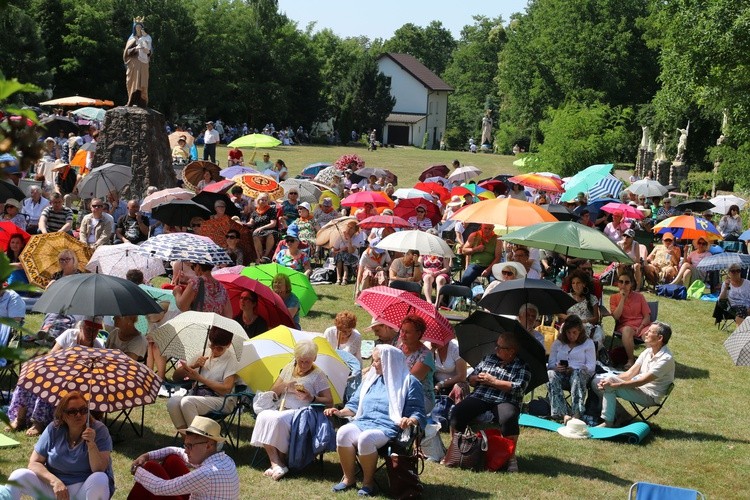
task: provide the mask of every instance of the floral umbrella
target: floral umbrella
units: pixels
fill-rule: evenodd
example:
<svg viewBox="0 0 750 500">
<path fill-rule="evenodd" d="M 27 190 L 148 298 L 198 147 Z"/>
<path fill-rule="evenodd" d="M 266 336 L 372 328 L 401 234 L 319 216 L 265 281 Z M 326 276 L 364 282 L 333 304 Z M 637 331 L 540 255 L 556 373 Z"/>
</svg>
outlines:
<svg viewBox="0 0 750 500">
<path fill-rule="evenodd" d="M 217 245 L 226 249 L 226 236 L 229 230 L 233 229 L 239 231 L 240 235 L 240 239 L 239 246 L 243 253 L 245 262 L 251 262 L 254 255 L 254 249 L 251 231 L 246 227 L 228 217 L 223 217 L 219 218 L 215 218 L 204 221 L 198 231 L 199 234 L 210 239 Z"/>
<path fill-rule="evenodd" d="M 352 170 L 356 171 L 359 169 L 364 168 L 365 162 L 359 155 L 353 154 L 346 154 L 348 155 L 343 155 L 336 160 L 333 165 L 337 170 L 342 171 L 350 167 L 352 163 L 356 166 Z"/>
<path fill-rule="evenodd" d="M 335 166 L 330 166 L 321 170 L 314 178 L 315 181 L 319 182 L 328 186 L 332 182 L 334 174 L 341 176 L 341 171 Z"/>
<path fill-rule="evenodd" d="M 144 212 L 150 213 L 155 206 L 175 200 L 188 200 L 195 196 L 195 192 L 180 188 L 168 188 L 153 193 L 145 198 L 144 199 L 141 205 L 141 210 Z"/>
<path fill-rule="evenodd" d="M 235 176 L 232 180 L 242 187 L 244 194 L 253 198 L 257 198 L 262 193 L 268 194 L 271 200 L 275 200 L 284 196 L 284 188 L 273 178 L 265 175 L 257 174 Z"/>
<path fill-rule="evenodd" d="M 137 251 L 154 257 L 158 257 L 164 260 L 179 260 L 189 262 L 215 265 L 232 264 L 232 260 L 223 248 L 217 245 L 210 238 L 189 233 L 169 233 L 154 236 L 145 241 L 139 246 Z"/>
<path fill-rule="evenodd" d="M 197 186 L 203 179 L 203 174 L 204 170 L 208 170 L 211 174 L 211 179 L 216 182 L 222 178 L 219 176 L 220 168 L 217 164 L 207 161 L 199 160 L 197 161 L 193 161 L 186 165 L 182 171 L 182 176 L 184 181 L 190 184 L 190 186 Z"/>
<path fill-rule="evenodd" d="M 78 261 L 78 268 L 81 272 L 85 272 L 85 266 L 91 255 L 91 248 L 66 233 L 56 232 L 32 236 L 19 257 L 22 266 L 28 277 L 30 282 L 44 288 L 50 283 L 53 274 L 60 270 L 58 259 L 59 254 L 64 250 L 70 250 L 75 253 Z"/>
</svg>

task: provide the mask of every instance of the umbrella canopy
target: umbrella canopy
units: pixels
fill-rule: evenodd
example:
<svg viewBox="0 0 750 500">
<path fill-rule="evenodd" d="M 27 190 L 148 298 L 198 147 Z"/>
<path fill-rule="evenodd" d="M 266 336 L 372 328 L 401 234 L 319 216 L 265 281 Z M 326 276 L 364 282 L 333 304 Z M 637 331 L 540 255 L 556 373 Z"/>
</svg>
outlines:
<svg viewBox="0 0 750 500">
<path fill-rule="evenodd" d="M 153 207 L 151 214 L 153 218 L 171 226 L 186 227 L 190 225 L 191 220 L 195 217 L 206 219 L 211 216 L 212 211 L 203 205 L 199 204 L 192 200 L 174 200 L 169 202 Z"/>
<path fill-rule="evenodd" d="M 625 218 L 636 219 L 640 220 L 644 217 L 642 213 L 635 207 L 622 203 L 614 203 L 610 202 L 602 206 L 601 210 L 609 213 L 623 216 Z"/>
<path fill-rule="evenodd" d="M 168 135 L 169 145 L 173 148 L 179 145 L 178 143 L 180 138 L 184 138 L 186 143 L 185 147 L 190 148 L 193 144 L 195 140 L 191 134 L 186 131 L 176 131 Z"/>
<path fill-rule="evenodd" d="M 209 184 L 202 189 L 200 194 L 206 193 L 210 193 L 226 195 L 226 194 L 236 183 L 232 180 L 228 179 L 224 179 L 219 181 Z"/>
<path fill-rule="evenodd" d="M 588 196 L 589 200 L 594 200 L 606 197 L 611 197 L 616 195 L 621 192 L 623 186 L 623 182 L 615 176 L 610 174 L 598 182 L 588 190 Z"/>
<path fill-rule="evenodd" d="M 342 200 L 341 203 L 343 206 L 356 207 L 362 207 L 366 204 L 371 204 L 375 207 L 388 207 L 392 205 L 387 200 L 384 194 L 376 191 L 361 191 L 356 193 L 351 194 Z"/>
<path fill-rule="evenodd" d="M 750 366 L 750 325 L 746 318 L 724 342 L 724 346 L 733 362 L 736 366 Z"/>
<path fill-rule="evenodd" d="M 529 173 L 515 176 L 510 178 L 509 181 L 527 187 L 548 192 L 558 193 L 563 192 L 562 183 L 559 179 L 552 177 L 546 176 L 536 173 Z"/>
<path fill-rule="evenodd" d="M 189 233 L 169 233 L 154 236 L 145 241 L 138 247 L 138 251 L 147 255 L 165 260 L 178 260 L 188 262 L 214 265 L 227 264 L 232 264 L 232 260 L 223 248 L 217 245 L 207 237 L 197 235 Z"/>
<path fill-rule="evenodd" d="M 269 330 L 280 325 L 292 328 L 295 326 L 293 320 L 281 297 L 268 287 L 260 282 L 247 277 L 235 274 L 218 274 L 214 276 L 224 287 L 227 291 L 232 305 L 233 313 L 235 316 L 241 313 L 240 304 L 240 295 L 246 291 L 251 291 L 257 294 L 258 298 L 258 302 L 255 309 L 255 313 L 264 319 L 267 325 Z"/>
<path fill-rule="evenodd" d="M 218 201 L 223 201 L 226 207 L 225 214 L 230 217 L 239 216 L 241 214 L 240 210 L 230 199 L 226 194 L 212 192 L 203 189 L 201 192 L 193 197 L 192 201 L 208 209 L 212 214 L 216 215 L 215 203 Z"/>
<path fill-rule="evenodd" d="M 477 311 L 456 326 L 456 336 L 458 340 L 460 356 L 470 365 L 475 366 L 486 356 L 494 353 L 497 339 L 502 332 L 510 332 L 519 345 L 518 357 L 526 363 L 531 373 L 531 380 L 526 389 L 527 393 L 539 386 L 548 382 L 544 347 L 532 336 L 525 331 L 518 321 L 482 311 Z"/>
<path fill-rule="evenodd" d="M 14 199 L 18 201 L 23 200 L 26 196 L 24 192 L 14 184 L 8 181 L 0 180 L 0 203 L 5 203 L 9 199 Z"/>
<path fill-rule="evenodd" d="M 543 222 L 556 222 L 557 220 L 554 216 L 539 206 L 528 202 L 511 198 L 499 198 L 501 199 L 486 200 L 463 207 L 450 218 L 454 220 L 497 225 L 507 229 L 527 226 Z"/>
<path fill-rule="evenodd" d="M 76 122 L 64 116 L 52 115 L 41 120 L 40 123 L 46 130 L 48 135 L 56 138 L 62 130 L 67 138 L 69 133 L 78 133 L 78 126 Z"/>
<path fill-rule="evenodd" d="M 101 106 L 105 107 L 114 106 L 113 101 L 85 97 L 76 95 L 74 96 L 59 98 L 46 101 L 40 102 L 40 106 L 54 106 L 73 107 L 88 106 L 97 107 Z"/>
<path fill-rule="evenodd" d="M 360 222 L 359 227 L 363 229 L 369 229 L 391 227 L 395 229 L 411 229 L 412 225 L 406 220 L 398 216 L 380 215 L 379 215 L 366 218 Z"/>
<path fill-rule="evenodd" d="M 155 403 L 162 380 L 144 364 L 134 360 L 121 351 L 113 349 L 104 349 L 75 346 L 35 358 L 23 364 L 17 385 L 33 393 L 52 405 L 57 405 L 62 398 L 72 391 L 80 391 L 88 403 L 88 409 L 103 412 L 110 412 Z"/>
<path fill-rule="evenodd" d="M 473 178 L 477 177 L 481 174 L 481 170 L 479 168 L 472 166 L 465 166 L 455 169 L 448 177 L 449 181 L 454 182 L 463 182 Z"/>
<path fill-rule="evenodd" d="M 600 164 L 590 166 L 573 176 L 564 184 L 565 192 L 559 201 L 569 201 L 575 198 L 578 192 L 587 192 L 592 188 L 600 181 L 609 175 L 614 166 L 613 164 Z"/>
<path fill-rule="evenodd" d="M 413 230 L 399 231 L 391 234 L 382 239 L 376 246 L 379 248 L 400 252 L 406 252 L 411 249 L 417 250 L 424 255 L 433 255 L 450 258 L 454 257 L 454 253 L 445 241 L 441 238 L 435 235 L 423 231 Z"/>
<path fill-rule="evenodd" d="M 200 160 L 191 162 L 184 167 L 182 171 L 182 179 L 192 186 L 197 186 L 203 179 L 204 171 L 210 172 L 212 181 L 216 181 L 220 180 L 220 168 L 217 164 L 207 161 Z"/>
<path fill-rule="evenodd" d="M 105 315 L 123 316 L 142 315 L 162 312 L 161 307 L 145 292 L 134 283 L 118 277 L 99 274 L 90 274 L 86 273 L 66 276 L 51 284 L 33 306 L 34 311 L 39 312 L 86 316 Z"/>
<path fill-rule="evenodd" d="M 426 210 L 425 217 L 431 220 L 433 226 L 437 226 L 440 223 L 441 215 L 439 207 L 433 202 L 419 198 L 417 199 L 410 199 L 400 200 L 393 210 L 395 215 L 407 220 L 411 217 L 417 215 L 416 211 L 418 207 L 422 207 Z"/>
<path fill-rule="evenodd" d="M 272 136 L 264 134 L 248 134 L 232 141 L 227 147 L 232 148 L 273 148 L 280 145 L 281 141 Z"/>
<path fill-rule="evenodd" d="M 457 196 L 464 197 L 465 195 L 469 195 L 474 196 L 474 193 L 466 187 L 464 186 L 454 186 L 451 190 L 449 194 L 452 196 Z"/>
<path fill-rule="evenodd" d="M 698 199 L 689 199 L 678 204 L 675 208 L 680 211 L 690 210 L 694 212 L 703 212 L 715 208 L 715 205 L 708 200 Z"/>
<path fill-rule="evenodd" d="M 290 277 L 292 288 L 292 292 L 300 300 L 300 312 L 302 316 L 306 316 L 309 312 L 316 301 L 318 297 L 309 279 L 305 274 L 275 263 L 246 267 L 240 274 L 258 281 L 271 288 L 273 279 L 278 274 L 284 274 Z"/>
<path fill-rule="evenodd" d="M 713 198 L 709 200 L 715 207 L 711 209 L 714 213 L 723 214 L 728 214 L 729 208 L 733 205 L 737 205 L 741 210 L 747 202 L 743 199 L 733 195 L 721 195 Z"/>
<path fill-rule="evenodd" d="M 168 304 L 167 310 L 165 315 L 160 322 L 165 322 L 179 314 L 180 312 L 176 305 L 173 290 L 169 290 L 142 284 L 138 286 L 158 303 L 167 302 Z M 147 316 L 139 315 L 135 325 L 136 329 L 143 334 L 149 333 L 150 328 Z"/>
<path fill-rule="evenodd" d="M 30 235 L 25 231 L 21 229 L 13 223 L 9 221 L 0 221 L 0 249 L 7 252 L 10 240 L 14 235 L 19 235 L 22 237 L 25 245 L 29 241 Z"/>
<path fill-rule="evenodd" d="M 141 210 L 148 213 L 152 211 L 155 206 L 170 202 L 176 200 L 188 200 L 195 196 L 194 192 L 180 188 L 168 188 L 153 193 L 145 198 L 144 199 L 141 205 Z"/>
<path fill-rule="evenodd" d="M 79 150 L 89 152 L 94 152 L 96 151 L 97 143 L 94 141 L 86 143 L 84 145 L 79 148 Z"/>
<path fill-rule="evenodd" d="M 504 182 L 499 180 L 491 179 L 479 183 L 478 185 L 483 188 L 493 192 L 499 192 L 499 194 L 505 194 L 508 190 L 508 185 Z"/>
<path fill-rule="evenodd" d="M 74 167 L 78 167 L 83 170 L 86 166 L 86 161 L 88 157 L 87 151 L 81 148 L 76 153 L 72 160 L 70 160 L 70 165 Z"/>
<path fill-rule="evenodd" d="M 298 179 L 288 179 L 280 183 L 286 193 L 291 189 L 296 189 L 299 193 L 299 202 L 306 202 L 311 204 L 317 204 L 323 191 L 320 188 L 308 180 Z"/>
<path fill-rule="evenodd" d="M 574 221 L 578 220 L 578 216 L 563 205 L 557 204 L 546 204 L 540 206 L 546 210 L 555 217 L 558 221 Z"/>
<path fill-rule="evenodd" d="M 420 182 L 414 185 L 414 189 L 415 189 L 431 194 L 436 195 L 441 201 L 446 202 L 450 199 L 451 195 L 449 190 L 445 186 L 440 184 L 436 182 Z"/>
<path fill-rule="evenodd" d="M 204 355 L 208 342 L 208 334 L 212 327 L 219 327 L 233 334 L 232 343 L 238 362 L 243 350 L 243 342 L 249 338 L 239 323 L 233 320 L 214 313 L 207 312 L 185 311 L 153 331 L 151 335 L 153 340 L 159 348 L 161 353 L 166 357 L 172 357 L 184 360 L 190 360 Z"/>
<path fill-rule="evenodd" d="M 343 176 L 342 172 L 335 165 L 331 165 L 322 169 L 315 175 L 314 180 L 326 185 L 330 185 L 334 175 Z"/>
<path fill-rule="evenodd" d="M 668 192 L 666 187 L 657 181 L 649 179 L 642 179 L 635 182 L 626 189 L 637 196 L 644 196 L 648 198 L 653 197 L 659 197 L 663 196 Z"/>
<path fill-rule="evenodd" d="M 131 167 L 112 163 L 107 163 L 90 171 L 78 185 L 78 191 L 80 196 L 85 199 L 92 198 L 103 198 L 109 193 L 113 191 L 121 192 L 125 186 L 129 184 L 132 178 L 132 172 Z"/>
<path fill-rule="evenodd" d="M 501 282 L 488 293 L 485 293 L 479 303 L 480 306 L 495 314 L 517 315 L 522 305 L 526 303 L 532 303 L 538 307 L 540 314 L 545 315 L 563 313 L 577 303 L 574 299 L 550 281 L 538 279 L 522 278 Z"/>
<path fill-rule="evenodd" d="M 700 270 L 705 272 L 710 271 L 721 271 L 726 269 L 733 264 L 737 264 L 744 269 L 750 268 L 750 255 L 733 252 L 723 252 L 721 253 L 708 256 L 702 259 L 696 267 Z"/>
<path fill-rule="evenodd" d="M 144 281 L 149 282 L 152 278 L 166 273 L 161 259 L 149 257 L 136 251 L 138 246 L 128 242 L 116 245 L 103 245 L 97 248 L 85 268 L 92 273 L 97 273 L 124 278 L 129 270 L 136 269 L 143 271 Z"/>
<path fill-rule="evenodd" d="M 411 199 L 415 198 L 424 199 L 432 202 L 434 198 L 432 195 L 424 191 L 414 188 L 399 188 L 393 194 L 394 198 L 403 199 Z"/>
<path fill-rule="evenodd" d="M 654 233 L 663 234 L 670 231 L 677 239 L 695 239 L 701 237 L 711 240 L 719 240 L 723 239 L 717 228 L 710 222 L 704 218 L 691 215 L 681 215 L 666 219 L 653 227 Z"/>
<path fill-rule="evenodd" d="M 100 122 L 104 120 L 106 112 L 102 109 L 90 106 L 86 106 L 78 109 L 72 112 L 74 116 L 88 120 L 98 121 Z"/>
<path fill-rule="evenodd" d="M 316 236 L 316 245 L 327 248 L 331 248 L 333 244 L 335 244 L 341 236 L 347 225 L 352 221 L 357 221 L 356 217 L 351 216 L 347 217 L 340 217 L 330 221 L 323 226 L 318 232 Z"/>
<path fill-rule="evenodd" d="M 51 280 L 53 274 L 61 270 L 58 260 L 59 254 L 64 250 L 70 250 L 74 252 L 78 261 L 78 270 L 84 272 L 92 250 L 86 245 L 66 233 L 56 232 L 32 236 L 19 257 L 22 266 L 28 277 L 30 282 L 43 288 L 47 286 Z"/>
<path fill-rule="evenodd" d="M 437 165 L 433 165 L 423 170 L 419 177 L 419 181 L 424 181 L 428 178 L 433 177 L 445 177 L 449 174 L 450 170 L 447 165 L 442 164 Z"/>
<path fill-rule="evenodd" d="M 473 182 L 462 184 L 462 188 L 463 187 L 473 194 L 476 198 L 480 199 L 493 199 L 497 197 L 494 194 L 494 193 L 484 188 L 479 186 Z"/>
<path fill-rule="evenodd" d="M 313 163 L 305 167 L 302 171 L 300 175 L 304 178 L 312 179 L 323 169 L 332 165 L 327 162 L 316 162 L 318 163 Z"/>
<path fill-rule="evenodd" d="M 331 198 L 332 202 L 332 206 L 338 211 L 341 207 L 341 200 L 339 196 L 330 190 L 323 190 L 319 199 L 317 203 L 322 203 L 325 197 Z"/>
<path fill-rule="evenodd" d="M 516 231 L 502 237 L 504 241 L 552 251 L 568 256 L 594 260 L 603 260 L 607 262 L 615 262 L 632 263 L 631 258 L 601 232 L 595 229 L 573 222 L 555 222 L 551 223 L 539 223 Z"/>
<path fill-rule="evenodd" d="M 239 232 L 240 236 L 239 247 L 243 253 L 245 262 L 251 262 L 254 254 L 254 249 L 251 231 L 245 226 L 235 221 L 229 217 L 221 217 L 219 218 L 213 218 L 202 222 L 201 227 L 197 230 L 197 234 L 208 238 L 217 245 L 223 248 L 227 247 L 227 233 L 231 230 L 235 230 Z M 238 270 L 235 274 L 239 274 Z"/>
<path fill-rule="evenodd" d="M 446 345 L 454 336 L 453 329 L 447 319 L 437 311 L 434 306 L 410 292 L 383 286 L 377 286 L 366 289 L 358 296 L 356 303 L 360 305 L 374 318 L 399 331 L 403 319 L 410 314 L 415 314 L 423 318 L 427 324 L 427 328 L 421 340 L 430 342 L 437 345 Z"/>
<path fill-rule="evenodd" d="M 324 337 L 316 334 L 305 332 L 283 326 L 279 326 L 269 331 L 256 337 L 244 343 L 243 354 L 240 360 L 240 368 L 237 373 L 248 385 L 255 392 L 270 390 L 282 369 L 294 360 L 294 348 L 299 341 L 306 340 L 312 340 L 318 347 L 318 353 L 314 364 L 326 375 L 333 398 L 333 404 L 341 402 L 345 391 L 350 369 Z"/>
<path fill-rule="evenodd" d="M 261 194 L 268 194 L 271 200 L 276 200 L 284 196 L 284 188 L 273 178 L 265 175 L 257 174 L 249 174 L 247 175 L 242 175 L 232 178 L 237 184 L 242 187 L 244 194 L 253 198 L 257 198 Z"/>
<path fill-rule="evenodd" d="M 228 167 L 221 170 L 219 174 L 222 178 L 231 179 L 237 176 L 242 175 L 256 174 L 260 174 L 260 172 L 253 168 L 245 166 L 239 166 L 235 165 L 235 166 Z"/>
</svg>

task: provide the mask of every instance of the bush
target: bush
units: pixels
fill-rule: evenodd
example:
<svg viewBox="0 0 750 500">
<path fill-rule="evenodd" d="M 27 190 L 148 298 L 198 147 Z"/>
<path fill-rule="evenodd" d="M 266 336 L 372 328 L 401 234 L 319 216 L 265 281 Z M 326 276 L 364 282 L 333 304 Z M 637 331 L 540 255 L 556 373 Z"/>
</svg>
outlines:
<svg viewBox="0 0 750 500">
<path fill-rule="evenodd" d="M 443 137 L 445 143 L 448 150 L 464 150 L 468 141 L 468 136 L 456 128 L 447 128 Z"/>
<path fill-rule="evenodd" d="M 529 152 L 531 139 L 527 132 L 521 128 L 507 122 L 500 124 L 496 133 L 495 132 L 494 144 L 497 152 L 503 154 L 512 154 L 513 145 L 517 144 L 527 152 Z"/>
</svg>

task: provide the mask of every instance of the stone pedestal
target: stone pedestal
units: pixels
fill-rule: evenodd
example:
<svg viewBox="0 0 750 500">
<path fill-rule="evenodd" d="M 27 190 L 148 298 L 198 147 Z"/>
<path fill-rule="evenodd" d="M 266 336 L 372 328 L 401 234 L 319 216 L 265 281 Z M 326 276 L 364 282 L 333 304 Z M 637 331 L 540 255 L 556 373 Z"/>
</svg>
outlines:
<svg viewBox="0 0 750 500">
<path fill-rule="evenodd" d="M 171 160 L 171 151 L 166 133 L 164 116 L 156 111 L 137 107 L 127 107 L 121 106 L 106 112 L 103 128 L 99 136 L 93 164 L 95 167 L 107 163 L 113 163 L 131 166 L 133 175 L 129 191 L 123 194 L 123 198 L 143 198 L 146 187 L 152 185 L 161 189 L 176 186 L 176 179 Z"/>
<path fill-rule="evenodd" d="M 660 183 L 665 186 L 669 184 L 670 173 L 670 169 L 671 165 L 669 161 L 659 161 L 655 163 L 654 173 L 655 177 L 654 179 Z"/>
<path fill-rule="evenodd" d="M 679 189 L 681 189 L 681 182 L 688 179 L 689 166 L 684 162 L 679 161 L 675 161 L 671 164 L 670 171 L 669 180 L 669 184 L 675 186 Z"/>
</svg>

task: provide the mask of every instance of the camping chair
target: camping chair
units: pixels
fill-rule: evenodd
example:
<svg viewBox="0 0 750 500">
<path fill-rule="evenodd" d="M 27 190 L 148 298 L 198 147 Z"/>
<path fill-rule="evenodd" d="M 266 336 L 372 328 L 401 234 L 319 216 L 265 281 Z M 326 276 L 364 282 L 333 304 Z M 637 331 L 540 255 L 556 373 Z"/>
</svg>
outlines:
<svg viewBox="0 0 750 500">
<path fill-rule="evenodd" d="M 382 447 L 378 449 L 378 463 L 376 467 L 374 478 L 377 488 L 381 491 L 390 491 L 390 482 L 388 488 L 384 488 L 378 480 L 377 476 L 380 471 L 386 468 L 388 458 L 391 454 L 408 455 L 414 454 L 415 450 L 419 452 L 422 438 L 424 437 L 424 431 L 421 427 L 412 425 L 401 431 L 397 437 L 391 440 Z M 422 459 L 420 468 L 418 464 L 417 473 L 420 474 L 424 471 L 424 461 Z M 361 467 L 357 458 L 357 464 L 361 473 Z"/>
<path fill-rule="evenodd" d="M 722 301 L 717 301 L 715 305 L 714 310 L 712 316 L 715 320 L 715 323 L 720 331 L 724 331 L 729 330 L 730 325 L 735 324 L 735 317 L 728 309 L 728 302 L 724 305 L 722 305 Z"/>
<path fill-rule="evenodd" d="M 233 392 L 225 395 L 221 408 L 218 410 L 212 411 L 203 416 L 216 420 L 221 426 L 221 434 L 227 438 L 227 443 L 233 450 L 238 450 L 240 442 L 241 418 L 244 412 L 252 412 L 252 403 L 254 395 L 244 384 L 237 384 Z M 229 411 L 225 409 L 233 398 L 236 398 L 236 403 L 233 409 Z M 232 433 L 234 427 L 235 431 L 234 436 Z"/>
<path fill-rule="evenodd" d="M 448 298 L 448 304 L 450 304 L 452 298 L 455 297 L 463 298 L 467 305 L 467 309 L 469 314 L 475 310 L 477 306 L 473 299 L 473 293 L 470 287 L 454 284 L 446 284 L 441 287 L 440 292 L 436 299 L 436 303 L 439 307 L 442 303 L 443 298 Z M 452 314 L 443 314 L 450 321 L 458 322 L 467 318 L 465 316 Z"/>
<path fill-rule="evenodd" d="M 389 282 L 388 286 L 395 289 L 408 291 L 416 294 L 416 295 L 421 297 L 422 287 L 422 283 L 404 281 L 400 280 L 394 280 Z"/>
<path fill-rule="evenodd" d="M 138 437 L 143 437 L 144 432 L 145 410 L 145 405 L 123 409 L 111 416 L 110 413 L 104 413 L 103 422 L 108 428 L 112 436 L 118 436 L 126 424 L 128 423 Z M 133 419 L 131 416 L 135 412 L 134 418 L 138 419 L 137 414 L 140 409 L 140 423 Z"/>
<path fill-rule="evenodd" d="M 652 302 L 647 302 L 650 310 L 650 321 L 653 322 L 657 320 L 658 314 L 658 308 L 659 304 L 656 300 Z M 620 338 L 623 336 L 620 332 L 614 331 L 611 337 L 608 349 L 612 349 L 614 342 L 615 337 Z M 645 342 L 640 338 L 634 336 L 634 341 L 635 345 L 643 344 Z"/>
<path fill-rule="evenodd" d="M 636 414 L 626 421 L 625 425 L 630 423 L 637 419 L 646 422 L 651 418 L 657 415 L 669 397 L 674 387 L 674 383 L 671 383 L 667 389 L 665 395 L 659 403 L 651 406 L 642 406 L 630 401 L 629 402 Z"/>
<path fill-rule="evenodd" d="M 644 482 L 637 482 L 630 487 L 628 499 L 631 500 L 694 500 L 698 499 L 705 500 L 705 495 L 697 490 Z"/>
<path fill-rule="evenodd" d="M 4 358 L 0 358 L 0 403 L 5 404 L 9 404 L 11 399 L 11 395 L 16 385 L 18 378 L 17 364 L 18 360 Z M 18 349 L 20 336 L 9 325 L 0 325 L 0 348 Z"/>
</svg>

